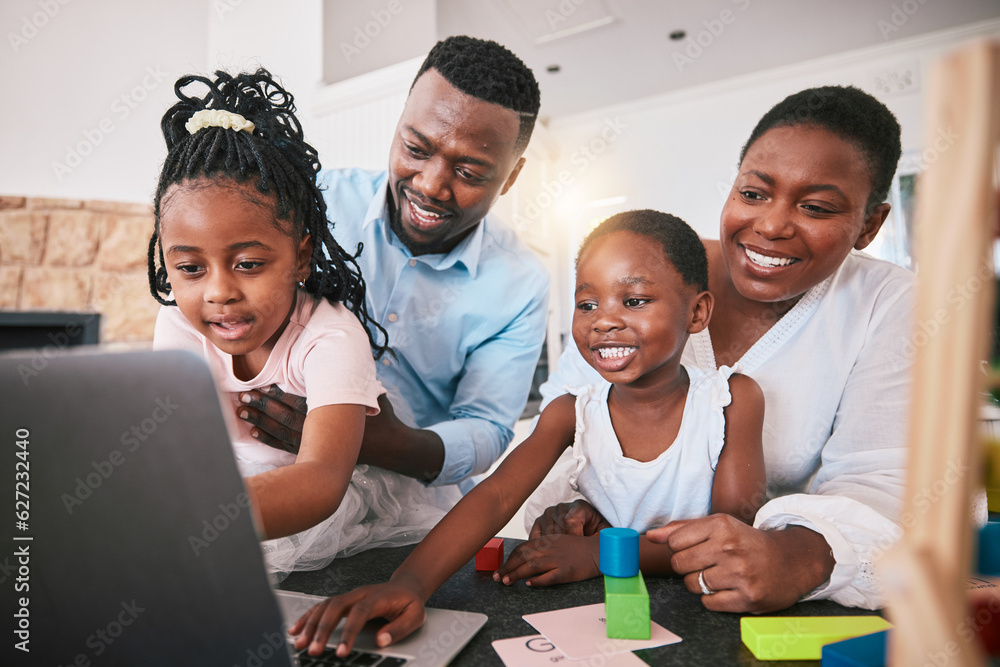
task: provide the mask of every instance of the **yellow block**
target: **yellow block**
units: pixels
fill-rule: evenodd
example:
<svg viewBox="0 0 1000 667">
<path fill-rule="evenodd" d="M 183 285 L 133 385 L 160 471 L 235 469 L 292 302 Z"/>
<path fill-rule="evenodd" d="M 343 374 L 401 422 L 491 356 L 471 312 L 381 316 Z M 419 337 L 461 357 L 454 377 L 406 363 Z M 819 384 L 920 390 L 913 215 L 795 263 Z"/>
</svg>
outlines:
<svg viewBox="0 0 1000 667">
<path fill-rule="evenodd" d="M 782 617 L 778 616 L 760 617 L 747 616 L 740 619 L 742 641 L 758 660 L 820 660 L 823 645 L 884 630 L 893 626 L 880 616 L 868 616 Z"/>
</svg>

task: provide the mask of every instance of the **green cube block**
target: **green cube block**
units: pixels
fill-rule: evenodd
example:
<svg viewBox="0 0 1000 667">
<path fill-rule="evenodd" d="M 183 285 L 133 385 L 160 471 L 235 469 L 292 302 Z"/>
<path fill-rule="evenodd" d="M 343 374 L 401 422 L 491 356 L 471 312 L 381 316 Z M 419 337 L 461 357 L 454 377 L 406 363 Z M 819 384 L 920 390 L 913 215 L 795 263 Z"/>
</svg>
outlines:
<svg viewBox="0 0 1000 667">
<path fill-rule="evenodd" d="M 641 572 L 635 576 L 624 578 L 605 576 L 605 612 L 607 637 L 623 639 L 649 639 L 651 635 L 650 608 L 648 593 Z"/>
<path fill-rule="evenodd" d="M 746 616 L 740 619 L 742 641 L 758 660 L 821 660 L 823 645 L 892 628 L 889 622 L 878 616 L 783 617 L 779 616 L 765 617 Z"/>
</svg>

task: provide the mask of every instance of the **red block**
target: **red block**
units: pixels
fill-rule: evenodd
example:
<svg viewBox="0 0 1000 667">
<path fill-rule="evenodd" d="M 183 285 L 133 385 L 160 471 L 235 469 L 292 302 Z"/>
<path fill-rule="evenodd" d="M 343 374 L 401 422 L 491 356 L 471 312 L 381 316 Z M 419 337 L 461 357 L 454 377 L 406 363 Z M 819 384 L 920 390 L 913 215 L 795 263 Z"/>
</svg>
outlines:
<svg viewBox="0 0 1000 667">
<path fill-rule="evenodd" d="M 500 566 L 504 558 L 504 544 L 502 538 L 496 537 L 489 540 L 484 547 L 480 549 L 475 558 L 475 569 L 478 571 L 496 571 Z"/>
<path fill-rule="evenodd" d="M 968 615 L 962 622 L 959 627 L 960 636 L 976 634 L 984 650 L 990 656 L 1000 655 L 1000 589 L 997 585 L 1000 581 L 994 578 L 980 576 L 970 579 L 969 583 L 970 587 L 968 591 L 969 611 Z"/>
</svg>

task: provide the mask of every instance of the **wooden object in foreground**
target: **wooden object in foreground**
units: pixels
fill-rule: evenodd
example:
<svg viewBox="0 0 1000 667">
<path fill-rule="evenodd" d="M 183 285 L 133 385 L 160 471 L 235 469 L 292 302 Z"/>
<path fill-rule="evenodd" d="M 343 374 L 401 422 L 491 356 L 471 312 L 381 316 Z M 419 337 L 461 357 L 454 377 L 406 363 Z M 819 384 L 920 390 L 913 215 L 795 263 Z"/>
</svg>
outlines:
<svg viewBox="0 0 1000 667">
<path fill-rule="evenodd" d="M 923 664 L 980 665 L 984 662 L 977 642 L 958 632 L 968 614 L 965 589 L 971 562 L 971 493 L 981 485 L 982 444 L 977 425 L 977 413 L 985 379 L 980 370 L 980 360 L 987 358 L 993 302 L 994 277 L 991 248 L 996 226 L 994 164 L 1000 129 L 1000 45 L 982 41 L 939 61 L 931 72 L 925 134 L 926 155 L 934 154 L 918 187 L 916 240 L 919 284 L 913 347 L 918 347 L 914 362 L 910 434 L 910 461 L 902 517 L 903 535 L 899 544 L 883 558 L 880 567 L 888 601 L 888 616 L 896 627 L 889 639 L 889 664 L 898 666 Z M 936 333 L 917 340 L 920 322 L 943 322 Z M 934 145 L 941 135 L 954 140 L 950 145 Z"/>
</svg>

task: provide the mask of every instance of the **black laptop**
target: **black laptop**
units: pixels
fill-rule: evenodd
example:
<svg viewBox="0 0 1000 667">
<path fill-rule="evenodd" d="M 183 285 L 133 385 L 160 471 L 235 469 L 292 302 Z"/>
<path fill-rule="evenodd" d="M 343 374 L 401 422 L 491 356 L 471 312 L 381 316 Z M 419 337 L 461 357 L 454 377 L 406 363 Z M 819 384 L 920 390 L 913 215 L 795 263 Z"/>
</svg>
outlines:
<svg viewBox="0 0 1000 667">
<path fill-rule="evenodd" d="M 5 490 L 0 525 L 0 583 L 4 632 L 3 665 L 106 665 L 250 667 L 299 664 L 286 639 L 282 613 L 297 614 L 309 600 L 297 594 L 283 595 L 280 608 L 266 573 L 245 490 L 236 467 L 213 381 L 203 359 L 186 352 L 103 353 L 98 349 L 67 354 L 46 350 L 0 354 L 0 458 Z M 362 651 L 351 658 L 356 664 L 427 665 L 420 657 L 418 632 L 411 640 L 387 649 L 388 658 Z M 470 631 L 449 655 L 434 655 L 434 664 L 445 664 L 487 620 L 482 614 L 443 612 L 462 616 Z M 337 664 L 332 658 L 318 662 L 302 658 L 302 664 Z"/>
</svg>

